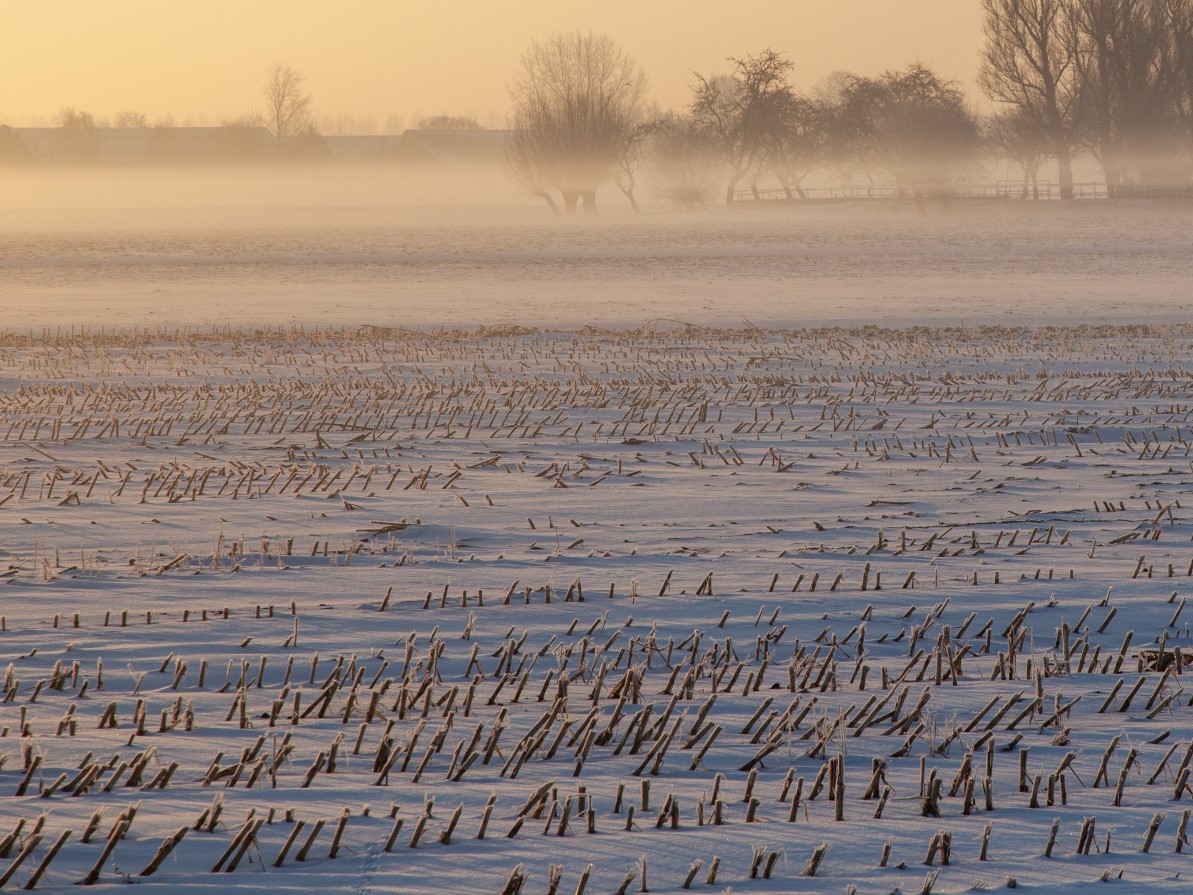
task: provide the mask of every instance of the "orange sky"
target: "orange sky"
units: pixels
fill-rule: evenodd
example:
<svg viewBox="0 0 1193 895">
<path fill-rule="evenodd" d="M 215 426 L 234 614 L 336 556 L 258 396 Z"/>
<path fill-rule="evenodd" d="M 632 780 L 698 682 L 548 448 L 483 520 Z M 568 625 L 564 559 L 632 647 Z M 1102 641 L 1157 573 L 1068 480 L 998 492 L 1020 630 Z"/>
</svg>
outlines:
<svg viewBox="0 0 1193 895">
<path fill-rule="evenodd" d="M 647 70 L 653 98 L 666 108 L 686 104 L 693 69 L 707 74 L 725 69 L 724 56 L 751 54 L 769 46 L 787 53 L 794 63 L 797 86 L 807 87 L 835 68 L 870 74 L 920 59 L 973 91 L 982 26 L 978 0 L 740 0 L 714 4 L 693 0 L 227 0 L 4 0 L 0 15 L 0 123 L 48 122 L 59 108 L 73 105 L 105 118 L 125 109 L 145 112 L 151 119 L 171 113 L 179 122 L 202 115 L 209 123 L 262 108 L 263 71 L 276 59 L 304 73 L 317 113 L 372 115 L 381 123 L 388 114 L 402 114 L 408 123 L 438 112 L 473 115 L 486 125 L 501 126 L 507 105 L 507 84 L 527 43 L 562 29 L 607 32 Z"/>
</svg>

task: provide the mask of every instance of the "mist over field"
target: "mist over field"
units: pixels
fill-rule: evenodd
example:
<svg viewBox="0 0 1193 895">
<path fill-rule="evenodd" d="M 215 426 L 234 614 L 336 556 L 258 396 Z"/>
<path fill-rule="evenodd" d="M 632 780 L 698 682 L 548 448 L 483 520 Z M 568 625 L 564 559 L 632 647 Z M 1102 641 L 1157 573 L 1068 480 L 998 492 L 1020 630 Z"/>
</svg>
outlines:
<svg viewBox="0 0 1193 895">
<path fill-rule="evenodd" d="M 233 224 L 237 213 L 264 212 L 265 216 L 243 218 L 245 229 L 270 222 L 269 212 L 281 213 L 281 224 L 288 212 L 310 210 L 311 216 L 297 220 L 308 225 L 334 224 L 337 211 L 378 209 L 392 212 L 462 208 L 515 210 L 540 206 L 509 181 L 500 165 L 406 166 L 363 162 L 334 165 L 323 163 L 188 165 L 73 166 L 0 168 L 5 185 L 5 201 L 0 213 L 5 231 L 20 229 L 22 223 L 38 228 L 70 227 L 75 213 L 93 213 L 92 223 L 101 229 L 129 229 L 141 224 L 158 226 L 164 213 L 178 212 L 176 225 L 202 227 L 210 215 L 228 215 L 220 223 Z"/>
<path fill-rule="evenodd" d="M 1125 319 L 1144 314 L 1170 319 L 1189 311 L 1187 273 L 1193 263 L 1189 205 L 1159 201 L 1028 203 L 988 200 L 953 200 L 918 209 L 911 203 L 878 202 L 778 204 L 683 212 L 643 191 L 643 212 L 634 215 L 615 188 L 600 192 L 600 216 L 558 220 L 491 167 L 413 171 L 381 165 L 31 170 L 12 180 L 8 207 L 0 213 L 0 260 L 7 326 L 328 323 L 340 325 L 467 326 L 511 322 L 539 327 L 601 325 L 632 326 L 663 316 L 706 326 L 740 322 L 797 327 L 812 322 L 874 320 L 898 323 L 994 320 Z"/>
</svg>

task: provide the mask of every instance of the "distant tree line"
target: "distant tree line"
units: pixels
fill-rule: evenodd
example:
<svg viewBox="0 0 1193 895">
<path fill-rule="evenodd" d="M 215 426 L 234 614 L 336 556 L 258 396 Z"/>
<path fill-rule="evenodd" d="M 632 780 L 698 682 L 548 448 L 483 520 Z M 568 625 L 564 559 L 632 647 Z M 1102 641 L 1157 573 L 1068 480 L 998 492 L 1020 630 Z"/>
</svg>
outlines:
<svg viewBox="0 0 1193 895">
<path fill-rule="evenodd" d="M 563 211 L 592 210 L 597 185 L 615 180 L 633 203 L 634 170 L 640 165 L 649 172 L 659 195 L 687 208 L 707 205 L 720 185 L 727 203 L 743 188 L 758 194 L 760 178 L 771 177 L 789 198 L 805 196 L 803 184 L 811 172 L 831 166 L 864 172 L 886 171 L 899 192 L 920 198 L 948 193 L 972 165 L 983 137 L 978 119 L 968 110 L 961 88 L 921 64 L 871 77 L 840 74 L 815 98 L 798 93 L 790 81 L 791 61 L 775 50 L 729 60 L 730 72 L 713 76 L 696 75 L 691 102 L 683 112 L 651 113 L 645 107 L 645 75 L 607 36 L 563 34 L 532 46 L 512 87 L 513 109 L 509 164 L 515 178 L 558 210 L 552 191 L 562 195 Z"/>
<path fill-rule="evenodd" d="M 43 133 L 32 148 L 16 128 L 0 125 L 0 162 L 29 162 L 48 159 L 68 163 L 92 163 L 117 158 L 124 161 L 169 162 L 256 162 L 276 160 L 308 160 L 326 158 L 330 153 L 314 115 L 312 100 L 303 75 L 294 68 L 277 63 L 267 69 L 262 91 L 264 109 L 225 119 L 213 127 L 179 127 L 170 115 L 152 121 L 144 113 L 131 110 L 120 111 L 111 119 L 99 119 L 90 112 L 65 106 L 55 116 L 51 135 Z M 327 119 L 330 130 L 340 133 L 374 133 L 373 119 L 343 115 Z M 430 129 L 466 129 L 479 127 L 473 118 L 442 115 L 423 120 L 419 126 Z M 388 134 L 403 129 L 401 116 L 389 116 L 385 123 Z"/>
<path fill-rule="evenodd" d="M 1072 196 L 1072 156 L 1086 150 L 1099 161 L 1111 194 L 1133 188 L 1188 186 L 1193 152 L 1193 0 L 983 0 L 986 41 L 981 60 L 980 84 L 987 95 L 1002 106 L 1000 130 L 1022 156 L 1057 160 L 1062 194 Z"/>
<path fill-rule="evenodd" d="M 634 205 L 635 171 L 645 169 L 660 196 L 686 208 L 706 205 L 720 189 L 728 204 L 744 189 L 758 196 L 760 181 L 774 184 L 789 198 L 805 197 L 805 179 L 813 172 L 830 170 L 873 185 L 878 177 L 901 194 L 922 199 L 949 194 L 974 173 L 983 153 L 1009 159 L 1021 166 L 1025 196 L 1038 191 L 1038 174 L 1045 162 L 1055 162 L 1061 198 L 1074 197 L 1073 158 L 1088 153 L 1101 165 L 1109 194 L 1189 187 L 1193 173 L 1193 0 L 981 0 L 985 19 L 979 85 L 996 106 L 994 114 L 980 117 L 970 108 L 959 85 L 920 63 L 871 77 L 837 71 L 806 95 L 791 84 L 791 60 L 773 49 L 730 59 L 727 73 L 695 76 L 691 101 L 682 111 L 661 112 L 647 107 L 645 74 L 608 36 L 568 32 L 531 45 L 511 86 L 513 136 L 507 156 L 512 177 L 559 212 L 558 193 L 564 212 L 594 211 L 597 186 L 614 181 Z"/>
<path fill-rule="evenodd" d="M 658 196 L 690 209 L 772 189 L 791 199 L 807 197 L 809 175 L 828 173 L 865 188 L 888 188 L 920 200 L 949 194 L 977 174 L 982 157 L 1006 158 L 1021 168 L 1023 195 L 1034 195 L 1043 166 L 1054 164 L 1061 197 L 1074 197 L 1074 158 L 1091 157 L 1100 165 L 1110 195 L 1189 187 L 1193 180 L 1193 0 L 980 0 L 985 20 L 978 85 L 996 107 L 992 115 L 975 114 L 959 85 L 919 62 L 870 77 L 837 71 L 805 93 L 793 86 L 791 59 L 774 49 L 728 58 L 725 72 L 693 75 L 691 98 L 683 108 L 666 112 L 649 103 L 645 73 L 612 39 L 604 35 L 565 33 L 531 44 L 512 80 L 507 166 L 515 181 L 559 213 L 594 212 L 597 187 L 614 182 L 636 210 L 638 183 L 645 176 Z M 125 110 L 114 117 L 115 129 L 135 131 L 145 158 L 177 160 L 198 156 L 220 160 L 316 159 L 329 155 L 303 75 L 280 62 L 267 68 L 263 88 L 264 110 L 232 118 L 188 146 L 171 118 L 150 121 L 144 114 Z M 111 133 L 88 112 L 66 107 L 57 116 L 53 156 L 68 161 L 96 160 Z M 416 126 L 425 131 L 479 130 L 477 121 L 469 116 L 443 114 L 421 119 Z M 34 155 L 14 130 L 0 126 L 0 160 L 24 161 Z M 341 134 L 371 129 L 371 119 L 323 118 L 327 131 Z M 392 116 L 386 128 L 402 124 Z"/>
</svg>

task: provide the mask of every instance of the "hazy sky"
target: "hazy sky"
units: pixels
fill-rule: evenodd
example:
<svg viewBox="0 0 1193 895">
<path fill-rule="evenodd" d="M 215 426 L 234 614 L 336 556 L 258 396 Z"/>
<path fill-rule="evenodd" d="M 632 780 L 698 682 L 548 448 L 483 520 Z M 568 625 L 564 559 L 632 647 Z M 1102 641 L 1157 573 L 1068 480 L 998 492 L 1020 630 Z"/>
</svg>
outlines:
<svg viewBox="0 0 1193 895">
<path fill-rule="evenodd" d="M 63 106 L 76 106 L 104 118 L 122 110 L 140 110 L 152 118 L 171 113 L 180 123 L 189 116 L 205 116 L 210 123 L 262 108 L 264 69 L 276 59 L 304 73 L 318 114 L 339 112 L 383 118 L 396 112 L 411 122 L 418 116 L 445 113 L 474 115 L 484 124 L 501 126 L 507 105 L 507 83 L 529 41 L 564 29 L 607 32 L 645 68 L 653 97 L 666 108 L 687 103 L 692 70 L 711 74 L 725 69 L 724 58 L 770 47 L 787 53 L 794 63 L 797 86 L 806 87 L 836 68 L 867 74 L 921 60 L 972 90 L 981 38 L 979 0 L 742 0 L 714 3 L 696 0 L 171 0 L 2 0 L 0 66 L 0 123 L 49 119 Z"/>
</svg>

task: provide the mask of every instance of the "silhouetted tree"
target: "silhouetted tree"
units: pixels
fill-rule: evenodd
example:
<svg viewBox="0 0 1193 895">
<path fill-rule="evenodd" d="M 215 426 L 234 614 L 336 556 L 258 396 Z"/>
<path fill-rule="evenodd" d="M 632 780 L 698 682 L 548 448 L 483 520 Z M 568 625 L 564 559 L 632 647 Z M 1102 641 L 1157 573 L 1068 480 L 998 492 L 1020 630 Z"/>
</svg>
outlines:
<svg viewBox="0 0 1193 895">
<path fill-rule="evenodd" d="M 1021 130 L 1031 126 L 1047 136 L 1052 156 L 1057 159 L 1061 198 L 1073 198 L 1072 150 L 1075 140 L 1077 103 L 1080 71 L 1076 33 L 1076 5 L 1074 0 L 982 0 L 986 43 L 982 53 L 978 82 L 989 98 L 1014 109 L 1016 126 Z"/>
<path fill-rule="evenodd" d="M 810 98 L 827 107 L 831 108 L 840 104 L 846 87 L 858 76 L 849 70 L 838 69 L 829 73 L 813 84 L 808 93 Z"/>
<path fill-rule="evenodd" d="M 56 124 L 64 129 L 87 130 L 94 130 L 97 126 L 96 118 L 91 113 L 71 107 L 62 107 L 55 117 Z"/>
<path fill-rule="evenodd" d="M 1034 120 L 1047 134 L 1058 162 L 1062 196 L 1072 197 L 1071 151 L 1078 143 L 1089 149 L 1102 165 L 1108 189 L 1113 196 L 1124 186 L 1188 184 L 1193 146 L 1193 0 L 983 0 L 987 38 L 979 81 L 988 95 Z"/>
<path fill-rule="evenodd" d="M 1167 0 L 1166 12 L 1173 49 L 1172 62 L 1176 84 L 1174 99 L 1175 112 L 1180 122 L 1186 148 L 1193 153 L 1193 0 Z"/>
<path fill-rule="evenodd" d="M 1193 86 L 1186 82 L 1193 73 L 1193 0 L 1165 0 L 1164 5 L 1166 19 L 1173 36 L 1174 57 L 1173 62 L 1183 88 Z"/>
<path fill-rule="evenodd" d="M 1182 60 L 1181 31 L 1190 26 L 1188 3 L 1171 0 L 1080 0 L 1075 18 L 1079 47 L 1082 137 L 1102 165 L 1108 188 L 1112 194 L 1125 185 L 1168 185 L 1175 181 L 1187 183 L 1189 178 L 1183 135 L 1186 128 L 1181 109 L 1188 92 Z"/>
<path fill-rule="evenodd" d="M 1003 110 L 987 118 L 984 124 L 984 133 L 987 143 L 994 151 L 1018 164 L 1023 172 L 1022 197 L 1039 199 L 1038 175 L 1043 162 L 1051 155 L 1053 143 L 1046 131 L 1046 127 L 1036 118 L 1016 108 Z"/>
<path fill-rule="evenodd" d="M 267 101 L 268 121 L 279 149 L 288 139 L 307 132 L 311 126 L 310 97 L 306 90 L 304 77 L 293 68 L 276 63 L 268 70 L 264 93 Z"/>
<path fill-rule="evenodd" d="M 615 175 L 638 116 L 646 89 L 645 74 L 608 36 L 578 33 L 559 34 L 543 42 L 534 42 L 524 56 L 511 88 L 513 133 L 506 152 L 511 176 L 533 194 L 543 197 L 555 212 L 559 211 L 550 191 L 561 192 L 565 211 L 572 215 L 581 199 L 586 213 L 595 213 L 595 190 Z"/>
<path fill-rule="evenodd" d="M 144 128 L 150 126 L 146 115 L 142 113 L 134 111 L 123 111 L 116 114 L 114 121 L 114 126 L 118 128 Z"/>
<path fill-rule="evenodd" d="M 917 197 L 948 194 L 970 167 L 978 147 L 979 133 L 976 121 L 965 105 L 964 95 L 955 81 L 943 80 L 928 67 L 918 62 L 901 71 L 888 71 L 876 78 L 855 78 L 845 87 L 836 119 L 838 141 L 862 163 L 883 168 L 894 177 L 897 191 Z"/>
<path fill-rule="evenodd" d="M 749 174 L 757 176 L 774 150 L 796 95 L 788 79 L 792 63 L 779 53 L 768 48 L 758 55 L 729 59 L 734 68 L 729 75 L 706 77 L 698 75 L 690 110 L 693 121 L 711 135 L 729 172 L 725 195 L 726 204 L 733 202 L 738 183 Z"/>
<path fill-rule="evenodd" d="M 655 125 L 653 121 L 644 121 L 634 125 L 627 131 L 619 154 L 614 176 L 615 183 L 629 202 L 635 214 L 641 211 L 635 196 L 637 181 L 637 172 L 645 145 Z"/>
<path fill-rule="evenodd" d="M 778 179 L 788 200 L 795 197 L 806 198 L 802 185 L 803 178 L 826 162 L 832 134 L 831 122 L 833 111 L 827 104 L 793 94 L 781 104 L 776 127 L 767 130 L 764 142 L 763 163 Z"/>
<path fill-rule="evenodd" d="M 466 116 L 455 116 L 444 114 L 421 119 L 418 123 L 418 128 L 424 130 L 477 130 L 482 128 L 474 117 Z"/>
<path fill-rule="evenodd" d="M 671 114 L 656 120 L 650 130 L 644 148 L 644 161 L 655 194 L 685 210 L 703 209 L 714 195 L 724 170 L 720 149 L 709 131 L 687 117 Z"/>
<path fill-rule="evenodd" d="M 63 107 L 55 117 L 61 132 L 61 154 L 64 159 L 71 161 L 91 161 L 98 157 L 100 145 L 96 119 L 91 113 L 70 107 Z"/>
<path fill-rule="evenodd" d="M 547 140 L 536 139 L 531 131 L 523 128 L 514 128 L 506 148 L 506 163 L 511 178 L 531 194 L 544 200 L 553 214 L 560 215 L 560 209 L 551 191 L 558 187 L 558 162 L 554 152 Z"/>
</svg>

